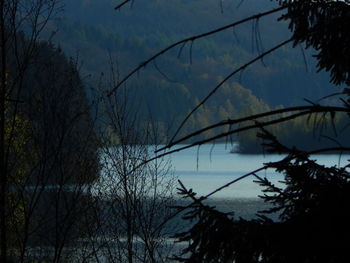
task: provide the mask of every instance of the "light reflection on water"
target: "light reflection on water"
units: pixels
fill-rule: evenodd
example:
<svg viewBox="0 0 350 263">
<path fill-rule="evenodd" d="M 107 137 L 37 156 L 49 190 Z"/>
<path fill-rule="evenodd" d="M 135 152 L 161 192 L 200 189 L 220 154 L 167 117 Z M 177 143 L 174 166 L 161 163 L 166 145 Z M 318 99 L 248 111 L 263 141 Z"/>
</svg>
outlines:
<svg viewBox="0 0 350 263">
<path fill-rule="evenodd" d="M 172 164 L 175 170 L 175 174 L 184 184 L 187 188 L 191 188 L 199 195 L 205 195 L 211 192 L 217 188 L 241 176 L 263 166 L 264 163 L 281 160 L 283 156 L 274 154 L 270 155 L 254 154 L 244 154 L 230 153 L 232 147 L 224 144 L 218 144 L 214 146 L 210 145 L 204 145 L 199 148 L 193 148 L 172 154 L 171 157 Z M 253 182 L 254 177 L 250 176 L 213 195 L 214 198 L 253 198 L 261 194 L 262 187 Z M 318 162 L 327 166 L 344 165 L 349 161 L 350 155 L 328 154 L 330 155 L 316 155 L 311 158 L 319 161 Z M 269 170 L 258 173 L 259 177 L 266 177 L 279 187 L 284 185 L 279 181 L 283 180 L 283 176 L 277 173 L 273 170 Z"/>
</svg>

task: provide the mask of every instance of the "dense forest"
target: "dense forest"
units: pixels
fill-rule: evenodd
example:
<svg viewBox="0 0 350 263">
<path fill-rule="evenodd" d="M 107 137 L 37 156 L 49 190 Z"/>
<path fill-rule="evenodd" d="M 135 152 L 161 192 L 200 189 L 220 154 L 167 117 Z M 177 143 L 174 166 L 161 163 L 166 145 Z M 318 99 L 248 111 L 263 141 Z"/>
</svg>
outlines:
<svg viewBox="0 0 350 263">
<path fill-rule="evenodd" d="M 348 257 L 347 239 L 350 233 L 348 206 L 350 199 L 349 163 L 341 164 L 342 153 L 349 152 L 350 137 L 346 135 L 350 110 L 350 70 L 349 33 L 350 1 L 304 1 L 300 0 L 258 1 L 179 0 L 169 1 L 128 0 L 117 3 L 105 0 L 5 0 L 0 2 L 0 257 L 1 263 L 24 262 L 166 262 L 173 260 L 184 262 L 278 262 L 345 262 Z M 279 160 L 265 162 L 256 170 L 248 157 L 248 171 L 232 169 L 208 172 L 211 181 L 203 180 L 208 185 L 222 175 L 229 174 L 224 184 L 202 196 L 178 179 L 168 158 L 170 154 L 197 146 L 197 172 L 199 168 L 199 146 L 211 142 L 210 157 L 216 142 L 239 142 L 238 152 L 243 153 L 269 152 Z M 261 200 L 239 200 L 234 193 L 228 200 L 210 199 L 215 194 L 248 177 L 262 187 Z M 315 153 L 339 153 L 338 163 L 325 166 L 314 159 Z M 269 174 L 284 180 L 271 181 Z M 190 171 L 184 166 L 183 174 L 188 177 Z M 234 154 L 242 160 L 249 156 Z M 190 155 L 183 155 L 182 164 Z"/>
<path fill-rule="evenodd" d="M 122 77 L 146 59 L 175 41 L 191 35 L 204 32 L 254 13 L 259 13 L 275 6 L 275 1 L 257 2 L 245 1 L 240 5 L 232 1 L 223 2 L 221 7 L 218 1 L 139 1 L 119 12 L 113 10 L 113 4 L 109 1 L 93 1 L 76 0 L 64 2 L 64 10 L 59 18 L 50 24 L 46 33 L 52 36 L 52 42 L 72 57 L 78 59 L 84 83 L 91 98 L 98 96 L 101 89 L 109 89 Z M 284 23 L 276 23 L 277 15 L 272 19 L 262 19 L 257 22 L 242 24 L 233 31 L 221 33 L 214 36 L 192 42 L 165 54 L 140 71 L 138 75 L 130 80 L 124 88 L 125 95 L 133 100 L 137 105 L 140 122 L 147 124 L 151 122 L 158 127 L 163 142 L 174 133 L 175 129 L 193 107 L 221 80 L 234 69 L 253 58 L 266 47 L 271 47 L 290 34 Z M 249 114 L 304 103 L 316 103 L 323 97 L 339 90 L 327 82 L 328 73 L 316 73 L 315 62 L 312 58 L 313 50 L 302 51 L 302 48 L 294 48 L 287 46 L 251 66 L 238 76 L 229 81 L 196 113 L 182 130 L 183 135 L 221 119 L 235 118 Z M 241 152 L 261 151 L 255 145 L 259 145 L 254 136 L 244 134 L 233 140 L 241 140 Z M 292 130 L 312 130 L 312 122 L 307 128 L 297 127 Z M 333 100 L 328 99 L 328 104 L 334 104 Z M 280 126 L 279 130 L 290 130 Z M 287 135 L 286 142 L 293 135 Z M 314 143 L 319 143 L 318 137 Z M 100 90 L 96 91 L 97 85 Z M 132 112 L 134 107 L 130 106 Z"/>
</svg>

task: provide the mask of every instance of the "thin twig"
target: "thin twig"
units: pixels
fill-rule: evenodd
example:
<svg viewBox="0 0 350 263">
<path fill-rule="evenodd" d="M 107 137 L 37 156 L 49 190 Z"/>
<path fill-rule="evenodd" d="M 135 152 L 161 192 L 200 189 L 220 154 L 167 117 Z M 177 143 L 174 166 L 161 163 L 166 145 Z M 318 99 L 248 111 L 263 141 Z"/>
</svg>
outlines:
<svg viewBox="0 0 350 263">
<path fill-rule="evenodd" d="M 201 34 L 195 35 L 181 40 L 170 45 L 152 56 L 148 59 L 144 61 L 138 66 L 128 73 L 115 87 L 108 91 L 107 90 L 106 96 L 109 97 L 124 83 L 132 76 L 156 58 L 162 55 L 168 51 L 179 45 L 192 41 L 203 38 L 215 34 L 244 23 L 249 21 L 269 15 L 286 9 L 289 6 L 287 5 L 277 8 L 245 18 L 241 20 L 232 23 Z M 116 7 L 120 7 L 131 0 L 127 0 Z"/>
<path fill-rule="evenodd" d="M 157 150 L 159 152 L 170 148 L 198 135 L 203 133 L 209 130 L 212 130 L 216 128 L 228 125 L 230 126 L 248 121 L 257 120 L 265 117 L 274 116 L 285 113 L 290 113 L 298 111 L 304 111 L 302 115 L 313 113 L 330 112 L 344 112 L 348 113 L 350 110 L 344 107 L 328 106 L 312 105 L 310 106 L 304 106 L 285 108 L 257 114 L 237 119 L 231 120 L 222 121 L 212 125 L 203 128 L 194 132 L 175 141 L 171 142 L 167 145 Z M 273 121 L 278 122 L 276 123 L 285 121 L 285 119 L 277 118 L 279 119 Z M 235 130 L 229 130 L 228 134 L 236 133 Z M 290 115 L 293 116 L 295 115 Z M 300 115 L 296 116 L 297 117 Z"/>
<path fill-rule="evenodd" d="M 220 87 L 236 74 L 240 72 L 257 61 L 261 59 L 276 50 L 280 48 L 288 43 L 293 41 L 292 37 L 291 39 L 286 40 L 265 52 L 251 60 L 234 71 L 228 75 L 210 92 L 201 102 L 196 105 L 180 124 L 173 137 L 171 138 L 170 143 L 171 144 L 175 139 L 184 125 L 192 115 L 195 112 L 216 92 Z"/>
<path fill-rule="evenodd" d="M 132 0 L 125 0 L 125 1 L 121 3 L 114 8 L 115 10 L 119 10 L 121 8 L 129 2 Z"/>
</svg>

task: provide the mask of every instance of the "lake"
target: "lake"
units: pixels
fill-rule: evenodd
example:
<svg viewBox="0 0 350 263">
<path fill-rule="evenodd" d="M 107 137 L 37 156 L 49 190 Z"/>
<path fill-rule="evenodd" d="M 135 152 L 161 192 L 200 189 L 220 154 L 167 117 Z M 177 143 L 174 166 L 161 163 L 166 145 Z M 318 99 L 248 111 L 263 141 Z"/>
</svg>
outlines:
<svg viewBox="0 0 350 263">
<path fill-rule="evenodd" d="M 223 144 L 212 145 L 208 144 L 196 148 L 192 148 L 172 154 L 170 158 L 176 175 L 184 184 L 187 188 L 191 188 L 200 195 L 205 195 L 211 192 L 217 188 L 245 174 L 261 167 L 265 163 L 280 160 L 284 156 L 273 154 L 266 155 L 258 154 L 245 154 L 231 153 L 232 146 Z M 261 188 L 258 184 L 253 182 L 254 177 L 250 176 L 213 195 L 212 198 L 256 198 L 261 192 Z M 314 155 L 311 159 L 317 160 L 321 163 L 328 166 L 339 165 L 345 165 L 350 158 L 350 155 L 328 154 Z M 273 170 L 269 170 L 258 173 L 259 176 L 268 178 L 277 185 L 283 186 L 279 181 L 283 179 L 282 175 L 277 173 Z"/>
<path fill-rule="evenodd" d="M 149 188 L 143 189 L 144 185 L 148 181 L 152 182 L 152 174 L 148 172 L 143 173 L 127 174 L 127 179 L 117 174 L 124 168 L 133 170 L 133 164 L 143 163 L 144 158 L 134 158 L 134 154 L 139 152 L 138 146 L 133 146 L 137 149 L 129 148 L 130 155 L 126 161 L 120 153 L 120 148 L 116 147 L 107 148 L 111 155 L 101 152 L 101 159 L 105 164 L 101 172 L 100 180 L 92 192 L 101 198 L 106 196 L 106 202 L 101 204 L 102 217 L 106 222 L 106 238 L 109 246 L 106 250 L 102 247 L 100 256 L 101 262 L 109 262 L 110 247 L 114 248 L 113 253 L 118 253 L 127 247 L 126 236 L 123 227 L 129 219 L 122 217 L 123 213 L 120 212 L 127 203 L 129 196 L 125 196 L 122 188 L 123 179 L 127 180 L 130 191 L 136 191 L 143 199 L 138 209 L 146 209 L 141 211 L 145 211 L 146 218 L 156 218 L 160 221 L 178 211 L 169 209 L 167 203 L 163 211 L 161 205 L 155 210 L 148 210 L 152 201 L 153 186 L 163 192 L 158 181 Z M 280 160 L 284 156 L 276 155 L 246 154 L 231 153 L 233 146 L 222 144 L 215 145 L 204 145 L 198 148 L 191 148 L 169 155 L 165 159 L 169 158 L 175 175 L 188 188 L 192 188 L 199 196 L 206 195 L 221 186 L 245 174 L 262 167 L 264 163 Z M 272 206 L 257 198 L 261 193 L 262 188 L 254 182 L 254 177 L 250 176 L 211 196 L 205 203 L 211 206 L 215 206 L 217 210 L 225 212 L 234 212 L 235 219 L 241 217 L 248 220 L 257 216 L 257 212 L 268 209 Z M 158 241 L 160 254 L 177 253 L 187 246 L 186 242 L 174 243 L 173 235 L 188 229 L 196 221 L 186 221 L 181 218 L 183 211 L 162 225 L 162 233 Z M 350 157 L 350 155 L 329 154 L 331 155 L 316 155 L 311 157 L 328 166 L 345 165 Z M 259 176 L 268 178 L 276 185 L 283 187 L 282 181 L 284 176 L 272 170 L 258 172 Z M 170 199 L 170 205 L 187 206 L 192 200 L 185 199 Z M 136 235 L 133 241 L 136 247 L 142 252 L 144 247 L 143 241 Z M 278 213 L 268 216 L 273 220 L 279 220 Z M 117 228 L 110 228 L 110 221 L 116 224 Z M 147 150 L 151 152 L 154 146 L 150 146 Z M 113 202 L 109 203 L 109 197 L 113 197 Z M 135 157 L 145 157 L 141 154 Z M 134 222 L 140 222 L 138 217 Z M 117 158 L 112 160 L 113 155 Z"/>
<path fill-rule="evenodd" d="M 167 156 L 170 160 L 175 176 L 188 188 L 192 188 L 199 196 L 206 195 L 225 184 L 243 175 L 262 167 L 264 163 L 281 160 L 284 156 L 275 154 L 244 154 L 232 153 L 231 151 L 236 145 L 215 144 L 217 145 L 206 144 L 199 147 L 190 148 Z M 255 177 L 249 176 L 242 180 L 233 184 L 229 187 L 222 190 L 214 194 L 211 198 L 220 199 L 237 199 L 257 198 L 261 193 L 262 187 L 254 182 Z M 120 179 L 114 180 L 115 174 L 118 170 L 120 166 L 119 161 L 113 160 L 114 148 L 109 148 L 112 155 L 101 154 L 101 159 L 105 164 L 101 172 L 100 180 L 96 185 L 96 190 L 100 186 L 102 190 L 106 193 L 111 186 L 112 194 L 117 183 Z M 320 155 L 315 155 L 310 159 L 316 159 L 320 163 L 328 166 L 339 165 L 344 166 L 350 158 L 349 154 L 345 155 L 333 154 L 324 154 Z M 256 173 L 261 177 L 266 177 L 276 185 L 283 187 L 282 181 L 284 176 L 271 169 Z M 154 147 L 149 145 L 149 151 L 152 152 Z M 115 155 L 120 159 L 120 154 Z M 116 151 L 121 148 L 116 147 Z"/>
</svg>

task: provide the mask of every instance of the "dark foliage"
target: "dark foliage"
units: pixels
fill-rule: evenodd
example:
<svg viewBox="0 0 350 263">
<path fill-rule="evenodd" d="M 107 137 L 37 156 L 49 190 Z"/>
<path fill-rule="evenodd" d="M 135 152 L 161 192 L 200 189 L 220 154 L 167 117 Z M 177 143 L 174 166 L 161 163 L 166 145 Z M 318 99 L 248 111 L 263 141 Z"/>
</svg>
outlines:
<svg viewBox="0 0 350 263">
<path fill-rule="evenodd" d="M 349 30 L 350 22 L 349 18 L 350 14 L 350 8 L 349 1 L 320 0 L 316 1 L 278 1 L 282 4 L 289 5 L 287 13 L 283 15 L 280 19 L 290 21 L 289 27 L 292 31 L 295 45 L 301 43 L 305 43 L 307 47 L 312 47 L 318 52 L 315 56 L 318 61 L 318 70 L 331 71 L 331 81 L 336 84 L 346 83 L 348 86 L 350 83 L 350 67 L 349 63 L 350 57 L 350 50 L 349 45 L 350 37 Z"/>
<path fill-rule="evenodd" d="M 212 30 L 217 25 L 225 25 L 254 14 L 259 14 L 277 6 L 276 1 L 254 1 L 254 5 L 247 0 L 237 9 L 236 1 L 222 1 L 224 12 L 220 14 L 219 1 L 206 0 L 184 1 L 179 0 L 167 1 L 150 1 L 140 0 L 134 1 L 117 12 L 113 11 L 110 5 L 114 5 L 113 1 L 101 0 L 102 1 L 65 0 L 66 10 L 64 18 L 58 23 L 59 33 L 52 39 L 60 45 L 66 54 L 76 56 L 78 51 L 83 63 L 82 71 L 86 76 L 91 73 L 92 77 L 86 79 L 90 87 L 96 77 L 99 81 L 101 71 L 107 73 L 110 62 L 107 58 L 106 50 L 110 50 L 112 61 L 118 61 L 120 77 L 125 75 L 130 70 L 176 40 Z M 138 77 L 128 79 L 127 89 L 135 98 L 141 121 L 147 122 L 152 114 L 153 120 L 158 122 L 165 130 L 163 137 L 174 133 L 176 128 L 190 110 L 229 72 L 256 55 L 258 43 L 252 43 L 254 34 L 251 21 L 234 28 L 235 35 L 229 30 L 225 33 L 193 41 L 193 46 L 189 40 L 184 47 L 179 46 L 145 67 L 141 66 Z M 264 66 L 260 63 L 256 63 L 245 70 L 243 74 L 236 77 L 220 88 L 206 104 L 205 110 L 200 110 L 182 129 L 180 136 L 184 135 L 220 119 L 246 114 L 248 109 L 261 110 L 261 106 L 268 105 L 271 109 L 281 105 L 286 106 L 296 105 L 303 98 L 318 98 L 328 95 L 331 87 L 325 80 L 329 75 L 325 72 L 315 74 L 315 61 L 308 57 L 315 51 L 310 49 L 305 55 L 309 71 L 305 71 L 305 65 L 299 48 L 293 49 L 288 47 L 269 55 L 264 61 Z M 263 17 L 256 22 L 256 27 L 261 29 L 261 52 L 291 34 L 284 23 L 275 23 L 279 13 L 275 12 L 267 19 Z M 245 101 L 250 97 L 254 100 Z M 123 1 L 115 1 L 116 4 Z"/>
<path fill-rule="evenodd" d="M 15 247 L 24 249 L 28 246 L 52 246 L 57 248 L 67 244 L 72 245 L 78 237 L 82 237 L 97 219 L 94 215 L 93 197 L 86 194 L 89 190 L 87 185 L 97 179 L 99 169 L 98 144 L 94 129 L 94 121 L 85 94 L 84 88 L 75 63 L 72 59 L 68 60 L 60 50 L 50 43 L 46 42 L 36 42 L 33 46 L 31 58 L 24 51 L 28 42 L 22 34 L 18 34 L 17 48 L 20 53 L 16 56 L 11 48 L 8 55 L 10 69 L 9 82 L 13 91 L 18 93 L 18 103 L 16 114 L 21 122 L 25 123 L 21 136 L 14 138 L 13 149 L 9 169 L 11 173 L 9 180 L 12 193 L 11 213 L 15 214 L 9 219 L 9 231 L 16 241 L 13 241 Z M 17 151 L 16 147 L 20 140 L 24 140 L 23 146 Z M 14 115 L 14 107 L 9 108 Z M 19 212 L 19 206 L 24 208 Z"/>
<path fill-rule="evenodd" d="M 98 174 L 99 162 L 97 154 L 98 144 L 94 129 L 94 123 L 83 85 L 78 72 L 76 63 L 73 59 L 69 59 L 57 48 L 52 44 L 47 42 L 35 43 L 32 53 L 34 57 L 27 61 L 22 61 L 26 56 L 19 56 L 15 58 L 10 55 L 12 70 L 11 81 L 15 90 L 19 90 L 21 102 L 18 107 L 22 118 L 28 121 L 28 136 L 26 148 L 28 165 L 38 167 L 32 170 L 27 183 L 40 185 L 53 184 L 87 183 L 96 179 Z M 21 37 L 19 43 L 21 48 L 27 44 L 25 38 Z M 26 64 L 26 69 L 21 72 L 17 63 Z"/>
<path fill-rule="evenodd" d="M 279 161 L 265 164 L 262 169 L 271 169 L 284 174 L 284 188 L 276 187 L 268 179 L 260 177 L 253 172 L 248 175 L 256 176 L 256 182 L 265 188 L 264 195 L 260 197 L 268 203 L 273 204 L 272 208 L 259 212 L 256 219 L 250 220 L 237 218 L 233 215 L 220 212 L 203 204 L 205 197 L 197 198 L 193 192 L 182 186 L 180 193 L 193 201 L 184 219 L 192 220 L 196 223 L 187 231 L 178 235 L 179 241 L 188 241 L 189 245 L 183 252 L 183 256 L 176 259 L 183 262 L 224 262 L 247 263 L 259 262 L 272 263 L 296 262 L 300 263 L 327 262 L 347 262 L 349 258 L 346 241 L 350 233 L 348 208 L 350 200 L 350 174 L 348 165 L 328 167 L 318 164 L 309 154 L 326 151 L 330 149 L 315 149 L 309 152 L 287 147 L 278 142 L 277 138 L 264 128 L 266 123 L 257 123 L 246 127 L 261 128 L 260 136 L 264 141 L 264 145 L 269 152 L 282 152 L 287 153 L 286 157 Z M 348 46 L 349 38 L 348 31 L 350 8 L 347 1 L 278 1 L 282 5 L 288 5 L 287 11 L 280 19 L 289 20 L 295 44 L 303 43 L 316 49 L 319 70 L 331 71 L 331 81 L 337 84 L 345 83 L 349 85 L 350 54 Z M 348 96 L 346 89 L 343 94 L 344 111 L 349 111 Z M 288 121 L 293 118 L 278 117 L 276 122 Z M 278 220 L 272 220 L 269 216 L 278 213 Z M 328 111 L 333 117 L 337 111 Z M 255 116 L 249 116 L 250 120 L 256 120 Z M 310 111 L 310 115 L 318 111 Z"/>
<path fill-rule="evenodd" d="M 237 218 L 230 214 L 223 213 L 202 204 L 201 199 L 196 199 L 194 193 L 182 188 L 182 195 L 192 198 L 194 204 L 184 218 L 188 220 L 195 220 L 196 224 L 188 231 L 178 235 L 180 241 L 188 241 L 190 245 L 183 251 L 189 258 L 177 258 L 183 262 L 235 262 L 240 263 L 255 262 L 344 262 L 348 257 L 346 240 L 350 233 L 348 206 L 350 199 L 350 175 L 345 167 L 325 167 L 310 159 L 307 153 L 289 149 L 289 155 L 280 161 L 266 164 L 267 169 L 272 169 L 285 174 L 285 181 L 286 187 L 282 189 L 275 186 L 265 178 L 256 177 L 256 182 L 265 188 L 265 193 L 262 197 L 265 201 L 274 204 L 272 208 L 258 213 L 258 219 L 248 220 Z M 268 216 L 279 212 L 279 221 L 273 221 Z M 270 141 L 270 146 L 276 149 L 282 147 L 275 142 Z"/>
</svg>

